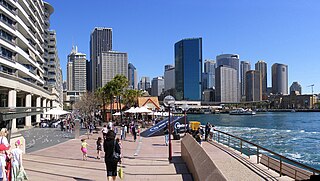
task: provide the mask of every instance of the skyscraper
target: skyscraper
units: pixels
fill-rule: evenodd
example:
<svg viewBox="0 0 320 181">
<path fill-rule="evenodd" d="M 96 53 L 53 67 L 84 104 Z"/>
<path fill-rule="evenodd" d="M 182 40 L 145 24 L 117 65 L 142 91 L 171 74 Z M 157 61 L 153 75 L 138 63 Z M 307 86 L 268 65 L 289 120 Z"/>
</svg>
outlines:
<svg viewBox="0 0 320 181">
<path fill-rule="evenodd" d="M 176 99 L 179 100 L 201 100 L 202 90 L 201 91 L 202 61 L 202 38 L 194 38 L 190 39 L 184 39 L 176 43 L 175 44 L 175 77 Z"/>
<path fill-rule="evenodd" d="M 79 53 L 77 47 L 72 47 L 72 51 L 71 52 L 68 56 L 67 73 L 67 87 L 69 91 L 83 91 L 83 92 L 87 90 L 87 84 L 86 82 L 87 80 L 86 75 L 87 77 L 86 66 L 87 68 L 86 63 L 87 65 L 86 55 L 82 53 Z"/>
<path fill-rule="evenodd" d="M 235 102 L 239 102 L 240 100 L 240 91 L 239 74 L 239 55 L 235 54 L 221 54 L 223 55 L 218 55 L 216 58 L 217 64 L 216 66 L 218 67 L 222 65 L 226 65 L 236 70 L 236 74 L 237 76 L 236 78 L 237 86 L 236 90 L 232 90 L 235 91 L 236 91 L 237 97 L 237 101 L 233 101 Z M 217 80 L 217 75 L 216 78 Z M 219 76 L 221 76 L 220 74 Z"/>
<path fill-rule="evenodd" d="M 101 62 L 99 68 L 100 70 L 101 68 L 101 86 L 103 86 L 108 82 L 112 80 L 116 75 L 123 75 L 126 77 L 128 77 L 128 58 L 127 53 L 112 51 L 108 51 L 106 52 L 101 52 Z"/>
<path fill-rule="evenodd" d="M 226 102 L 224 103 L 231 102 L 238 102 L 238 94 L 237 87 L 239 83 L 237 80 L 237 70 L 227 65 L 220 65 L 220 66 L 216 68 L 216 84 L 215 82 L 216 88 L 216 96 L 215 100 L 218 102 Z"/>
<path fill-rule="evenodd" d="M 156 77 L 152 79 L 151 90 L 151 95 L 154 96 L 161 96 L 159 95 L 163 92 L 164 88 L 164 81 L 163 77 L 159 76 L 161 77 Z"/>
<path fill-rule="evenodd" d="M 246 92 L 246 101 L 261 101 L 262 99 L 262 83 L 260 73 L 260 71 L 256 70 L 250 70 L 246 72 L 245 77 L 245 82 L 246 88 L 245 86 Z"/>
<path fill-rule="evenodd" d="M 138 89 L 141 90 L 147 90 L 152 87 L 151 86 L 150 78 L 148 77 L 141 77 L 141 79 L 138 85 Z"/>
<path fill-rule="evenodd" d="M 262 84 L 262 90 L 263 100 L 267 99 L 267 63 L 261 60 L 262 61 L 258 61 L 255 65 L 255 70 L 261 71 L 260 72 L 260 73 Z"/>
<path fill-rule="evenodd" d="M 288 94 L 288 66 L 283 64 L 276 63 L 272 65 L 272 86 L 273 94 L 281 94 L 285 95 Z"/>
<path fill-rule="evenodd" d="M 90 59 L 91 67 L 92 87 L 92 91 L 94 91 L 98 88 L 103 86 L 102 79 L 102 65 L 101 67 L 102 59 L 102 52 L 112 51 L 112 29 L 110 28 L 104 28 L 96 27 L 92 32 L 90 38 Z"/>
<path fill-rule="evenodd" d="M 137 78 L 138 74 L 137 76 L 137 71 L 135 67 L 132 63 L 129 63 L 128 66 L 128 77 L 129 87 L 132 89 L 138 89 L 138 83 Z"/>
<path fill-rule="evenodd" d="M 302 93 L 302 89 L 301 85 L 297 82 L 293 82 L 291 86 L 290 87 L 290 95 L 292 91 L 293 92 L 297 92 L 295 91 L 299 92 L 299 95 L 303 94 Z"/>
<path fill-rule="evenodd" d="M 250 70 L 251 70 L 251 66 L 250 62 L 246 61 L 241 61 L 240 64 L 240 77 L 241 93 L 241 98 L 245 97 L 246 95 L 246 72 Z"/>
<path fill-rule="evenodd" d="M 204 83 L 208 86 L 205 86 L 205 89 L 210 89 L 214 87 L 215 87 L 215 75 L 216 61 L 212 60 L 205 60 L 204 65 L 204 73 L 206 74 L 207 78 L 207 83 Z"/>
<path fill-rule="evenodd" d="M 167 64 L 165 67 L 164 78 L 164 89 L 165 91 L 171 89 L 175 88 L 175 70 L 174 66 L 170 65 L 170 68 Z"/>
</svg>

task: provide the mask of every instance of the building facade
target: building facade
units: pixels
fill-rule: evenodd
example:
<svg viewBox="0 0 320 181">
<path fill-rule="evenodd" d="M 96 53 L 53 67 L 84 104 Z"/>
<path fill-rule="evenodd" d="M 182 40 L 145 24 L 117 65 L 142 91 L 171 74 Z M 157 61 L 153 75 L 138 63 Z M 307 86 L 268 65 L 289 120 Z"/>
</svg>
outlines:
<svg viewBox="0 0 320 181">
<path fill-rule="evenodd" d="M 239 84 L 237 80 L 237 70 L 229 66 L 225 65 L 222 65 L 216 68 L 216 81 L 215 86 L 216 84 L 215 97 L 215 101 L 218 102 L 226 103 L 233 102 L 238 102 L 238 93 L 237 89 Z"/>
<path fill-rule="evenodd" d="M 166 69 L 165 67 L 164 78 L 164 90 L 166 91 L 170 89 L 174 89 L 175 87 L 175 69 L 172 65 L 172 67 Z"/>
<path fill-rule="evenodd" d="M 67 83 L 68 91 L 81 91 L 85 92 L 87 89 L 87 77 L 86 79 L 87 74 L 86 70 L 87 66 L 87 62 L 86 55 L 87 54 L 79 53 L 77 47 L 73 47 L 71 52 L 68 56 L 67 71 Z"/>
<path fill-rule="evenodd" d="M 260 71 L 254 70 L 249 70 L 251 71 L 247 71 L 245 75 L 245 82 L 246 88 L 245 86 L 246 92 L 246 101 L 261 101 L 262 99 L 262 83 L 260 73 Z"/>
<path fill-rule="evenodd" d="M 101 86 L 103 86 L 110 81 L 117 75 L 122 75 L 126 77 L 128 77 L 128 58 L 127 53 L 113 51 L 110 51 L 106 52 L 102 52 L 101 55 L 101 67 L 100 65 L 101 71 Z"/>
<path fill-rule="evenodd" d="M 240 91 L 239 74 L 239 55 L 235 54 L 221 54 L 223 55 L 218 55 L 216 58 L 217 65 L 216 66 L 218 67 L 222 65 L 225 65 L 236 70 L 236 75 L 237 75 L 236 79 L 237 85 L 237 89 L 235 90 L 237 95 L 236 101 L 234 102 L 239 102 L 240 100 Z M 221 80 L 221 78 L 218 79 Z M 217 75 L 216 78 L 217 80 Z M 222 79 L 224 79 L 223 77 Z"/>
<path fill-rule="evenodd" d="M 205 60 L 204 65 L 204 72 L 205 76 L 207 76 L 206 82 L 201 82 L 203 83 L 207 86 L 203 86 L 204 88 L 203 90 L 207 89 L 211 89 L 215 87 L 215 75 L 216 61 L 212 60 Z"/>
<path fill-rule="evenodd" d="M 107 52 L 112 50 L 112 29 L 110 28 L 96 27 L 92 32 L 90 38 L 90 53 L 91 73 L 91 87 L 92 91 L 94 91 L 98 88 L 103 86 L 104 85 L 102 81 L 102 64 L 101 66 L 102 60 L 102 52 Z"/>
<path fill-rule="evenodd" d="M 260 73 L 262 84 L 262 93 L 263 97 L 262 95 L 263 100 L 266 100 L 267 98 L 268 93 L 267 90 L 267 63 L 262 60 L 258 61 L 255 65 L 255 70 L 261 71 L 260 72 Z"/>
<path fill-rule="evenodd" d="M 141 90 L 147 90 L 151 88 L 151 84 L 150 79 L 149 77 L 141 77 L 141 79 L 138 85 L 138 89 Z"/>
<path fill-rule="evenodd" d="M 184 39 L 176 43 L 175 44 L 175 78 L 176 100 L 201 100 L 202 96 L 201 84 L 202 78 L 202 38 L 194 38 L 190 39 Z"/>
<path fill-rule="evenodd" d="M 62 71 L 60 67 L 60 63 L 57 52 L 57 43 L 55 31 L 50 30 L 50 16 L 54 10 L 51 5 L 41 0 L 27 1 L 18 1 L 2 0 L 0 4 L 0 83 L 0 107 L 8 107 L 12 108 L 19 107 L 55 107 L 62 109 L 63 104 L 62 101 L 63 97 L 62 92 Z M 39 114 L 32 116 L 28 116 L 12 120 L 12 132 L 16 131 L 17 123 L 28 127 L 35 123 L 39 123 L 41 117 L 46 117 L 45 115 Z"/>
<path fill-rule="evenodd" d="M 293 82 L 291 86 L 290 87 L 290 95 L 292 91 L 293 92 L 298 92 L 299 95 L 303 94 L 302 93 L 302 89 L 301 85 L 297 82 Z"/>
<path fill-rule="evenodd" d="M 278 94 L 287 95 L 288 93 L 288 66 L 284 64 L 283 64 L 276 63 L 272 65 L 272 86 L 273 94 Z"/>
<path fill-rule="evenodd" d="M 246 72 L 250 70 L 251 70 L 251 66 L 250 62 L 246 61 L 241 61 L 240 64 L 240 79 L 241 95 L 241 100 L 245 100 L 246 94 Z"/>
<path fill-rule="evenodd" d="M 164 90 L 164 78 L 162 77 L 156 77 L 152 79 L 151 88 L 151 95 L 154 96 L 160 96 L 161 94 Z"/>
<path fill-rule="evenodd" d="M 128 76 L 129 88 L 137 90 L 135 89 L 138 89 L 138 78 L 137 71 L 135 67 L 132 63 L 129 63 L 128 66 Z"/>
</svg>

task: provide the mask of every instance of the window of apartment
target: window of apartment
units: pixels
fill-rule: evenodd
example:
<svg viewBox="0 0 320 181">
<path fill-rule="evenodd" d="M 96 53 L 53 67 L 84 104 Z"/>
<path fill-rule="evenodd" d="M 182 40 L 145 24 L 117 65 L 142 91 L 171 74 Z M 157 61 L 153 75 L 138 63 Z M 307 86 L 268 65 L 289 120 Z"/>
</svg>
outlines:
<svg viewBox="0 0 320 181">
<path fill-rule="evenodd" d="M 14 21 L 10 19 L 10 18 L 3 14 L 0 14 L 0 20 L 5 23 L 11 26 L 15 25 L 14 24 Z"/>
<path fill-rule="evenodd" d="M 0 4 L 1 4 L 6 8 L 12 12 L 13 12 L 17 9 L 14 7 L 6 1 L 4 0 L 0 0 Z"/>
<path fill-rule="evenodd" d="M 14 70 L 5 66 L 0 66 L 0 71 L 8 74 L 13 74 L 14 72 Z"/>
<path fill-rule="evenodd" d="M 10 42 L 13 42 L 14 37 L 10 34 L 1 29 L 0 30 L 0 37 Z"/>
<path fill-rule="evenodd" d="M 0 54 L 1 56 L 11 60 L 13 59 L 13 52 L 12 52 L 9 50 L 3 47 L 1 47 L 0 52 Z"/>
</svg>

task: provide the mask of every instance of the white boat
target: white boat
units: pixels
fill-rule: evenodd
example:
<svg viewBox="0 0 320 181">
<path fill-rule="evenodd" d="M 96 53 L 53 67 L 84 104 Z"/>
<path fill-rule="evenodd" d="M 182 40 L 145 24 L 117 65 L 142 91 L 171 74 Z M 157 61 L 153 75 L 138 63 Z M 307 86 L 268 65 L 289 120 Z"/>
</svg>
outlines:
<svg viewBox="0 0 320 181">
<path fill-rule="evenodd" d="M 231 115 L 255 115 L 256 113 L 257 112 L 250 110 L 252 109 L 247 109 L 240 108 L 233 110 L 228 113 Z"/>
</svg>

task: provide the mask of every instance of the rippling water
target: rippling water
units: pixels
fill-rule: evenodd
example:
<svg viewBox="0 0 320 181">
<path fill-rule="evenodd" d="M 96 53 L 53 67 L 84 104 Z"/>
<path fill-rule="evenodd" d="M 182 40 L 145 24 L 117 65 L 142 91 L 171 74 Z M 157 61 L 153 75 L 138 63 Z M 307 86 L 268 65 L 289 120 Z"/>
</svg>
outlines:
<svg viewBox="0 0 320 181">
<path fill-rule="evenodd" d="M 280 112 L 271 113 L 258 113 L 253 116 L 239 116 L 224 114 L 216 114 L 188 115 L 188 120 L 196 120 L 201 122 L 201 124 L 205 124 L 209 122 L 215 125 L 217 129 L 227 132 L 245 139 L 287 157 L 320 170 L 320 113 L 316 112 L 307 113 L 305 112 L 297 112 L 293 113 L 287 112 L 278 113 Z"/>
</svg>

